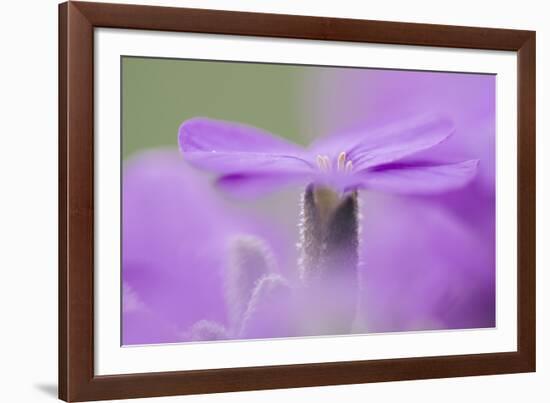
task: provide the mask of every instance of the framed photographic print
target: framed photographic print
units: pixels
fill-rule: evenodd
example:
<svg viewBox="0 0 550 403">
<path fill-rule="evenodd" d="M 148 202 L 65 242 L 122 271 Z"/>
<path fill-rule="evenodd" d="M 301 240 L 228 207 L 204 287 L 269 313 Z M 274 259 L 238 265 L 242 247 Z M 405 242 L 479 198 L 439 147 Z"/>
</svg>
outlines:
<svg viewBox="0 0 550 403">
<path fill-rule="evenodd" d="M 59 97 L 60 244 L 59 285 L 59 397 L 66 402 L 524 372 L 535 371 L 535 32 L 526 31 L 81 2 L 60 4 Z"/>
</svg>

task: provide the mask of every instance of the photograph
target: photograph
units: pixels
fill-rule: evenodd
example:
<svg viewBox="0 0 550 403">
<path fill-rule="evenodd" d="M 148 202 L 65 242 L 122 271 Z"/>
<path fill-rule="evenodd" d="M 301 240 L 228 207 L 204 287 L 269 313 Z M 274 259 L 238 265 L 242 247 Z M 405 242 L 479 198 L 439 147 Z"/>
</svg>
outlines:
<svg viewBox="0 0 550 403">
<path fill-rule="evenodd" d="M 550 24 L 543 2 L 444 2 L 433 0 L 381 2 L 301 0 L 253 1 L 233 0 L 34 0 L 2 3 L 2 124 L 1 166 L 2 300 L 1 403 L 85 402 L 276 403 L 388 403 L 548 402 L 550 387 L 550 283 L 550 224 L 550 182 L 544 176 L 550 169 L 550 120 L 546 73 L 550 68 Z"/>
<path fill-rule="evenodd" d="M 496 328 L 496 265 L 496 75 L 484 73 L 383 69 L 362 67 L 288 64 L 130 56 L 120 57 L 121 123 L 121 346 L 129 346 L 305 337 L 320 337 L 399 332 L 441 332 L 454 330 Z"/>
</svg>

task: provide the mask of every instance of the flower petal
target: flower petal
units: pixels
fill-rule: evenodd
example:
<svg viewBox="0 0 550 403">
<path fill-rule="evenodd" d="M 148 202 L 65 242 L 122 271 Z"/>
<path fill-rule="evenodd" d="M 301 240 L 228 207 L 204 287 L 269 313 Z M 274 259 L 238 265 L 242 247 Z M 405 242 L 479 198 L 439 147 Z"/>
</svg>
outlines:
<svg viewBox="0 0 550 403">
<path fill-rule="evenodd" d="M 376 169 L 363 171 L 356 176 L 362 176 L 362 188 L 402 194 L 427 194 L 440 193 L 458 188 L 464 186 L 475 176 L 479 160 L 469 160 L 464 162 L 442 165 L 410 164 L 389 164 L 383 167 Z"/>
<path fill-rule="evenodd" d="M 313 180 L 314 175 L 307 172 L 278 172 L 250 172 L 248 173 L 238 173 L 226 175 L 218 179 L 217 184 L 223 190 L 241 198 L 252 198 L 265 195 L 277 189 L 288 186 L 297 185 L 304 185 Z"/>
<path fill-rule="evenodd" d="M 494 200 L 472 199 L 471 194 L 477 190 L 470 186 L 462 191 L 438 196 L 415 198 L 406 198 L 379 192 L 371 192 L 363 197 L 363 213 L 366 225 L 362 229 L 361 251 L 360 286 L 361 290 L 360 315 L 369 332 L 383 332 L 446 329 L 484 328 L 495 326 L 495 230 Z M 461 208 L 469 211 L 466 215 L 448 204 L 450 198 L 464 204 Z M 470 212 L 475 212 L 471 218 L 467 217 Z"/>
<path fill-rule="evenodd" d="M 379 165 L 389 163 L 420 151 L 428 149 L 444 141 L 452 134 L 454 127 L 451 121 L 445 118 L 431 115 L 421 115 L 413 118 L 405 119 L 380 127 L 367 128 L 358 132 L 336 135 L 320 140 L 312 145 L 312 151 L 319 154 L 326 154 L 333 157 L 341 151 L 346 151 L 347 159 L 352 161 L 355 170 L 362 170 Z"/>
<path fill-rule="evenodd" d="M 179 128 L 179 141 L 180 149 L 187 160 L 199 168 L 223 174 L 246 172 L 250 170 L 268 172 L 289 172 L 310 170 L 313 166 L 308 158 L 308 154 L 299 146 L 265 131 L 246 125 L 204 118 L 194 118 L 184 122 Z"/>
</svg>

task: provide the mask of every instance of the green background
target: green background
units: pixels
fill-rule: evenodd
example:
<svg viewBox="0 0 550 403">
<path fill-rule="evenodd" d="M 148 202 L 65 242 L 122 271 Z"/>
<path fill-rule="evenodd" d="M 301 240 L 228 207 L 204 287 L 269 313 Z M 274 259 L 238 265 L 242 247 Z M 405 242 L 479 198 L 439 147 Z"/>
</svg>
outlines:
<svg viewBox="0 0 550 403">
<path fill-rule="evenodd" d="M 303 127 L 304 117 L 313 110 L 312 102 L 315 94 L 308 90 L 314 67 L 270 64 L 147 58 L 139 57 L 122 57 L 122 103 L 123 159 L 141 150 L 163 146 L 177 147 L 177 134 L 179 125 L 187 119 L 198 116 L 241 122 L 257 126 L 302 144 L 307 143 L 308 129 Z"/>
</svg>

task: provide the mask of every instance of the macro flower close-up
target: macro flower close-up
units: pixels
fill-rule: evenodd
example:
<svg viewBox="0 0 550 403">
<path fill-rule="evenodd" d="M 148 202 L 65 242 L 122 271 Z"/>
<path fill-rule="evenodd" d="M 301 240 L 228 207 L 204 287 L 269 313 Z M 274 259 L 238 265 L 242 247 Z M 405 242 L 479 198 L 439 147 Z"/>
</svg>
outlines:
<svg viewBox="0 0 550 403">
<path fill-rule="evenodd" d="M 475 175 L 477 160 L 471 160 L 439 164 L 422 161 L 399 163 L 403 158 L 433 147 L 445 141 L 454 132 L 453 123 L 442 117 L 417 117 L 379 128 L 366 128 L 358 132 L 323 138 L 304 148 L 258 129 L 241 124 L 198 118 L 183 122 L 179 132 L 179 144 L 185 158 L 195 166 L 220 174 L 219 185 L 237 191 L 259 192 L 276 189 L 287 184 L 298 183 L 329 187 L 340 193 L 360 189 L 370 189 L 401 193 L 437 193 L 458 187 L 468 182 Z"/>
<path fill-rule="evenodd" d="M 137 58 L 125 60 L 124 134 L 122 279 L 123 345 L 134 345 L 227 340 L 327 336 L 376 333 L 495 327 L 495 142 L 494 77 L 489 75 L 207 62 L 178 60 L 143 60 Z M 161 98 L 171 100 L 168 108 L 157 108 Z"/>
</svg>

